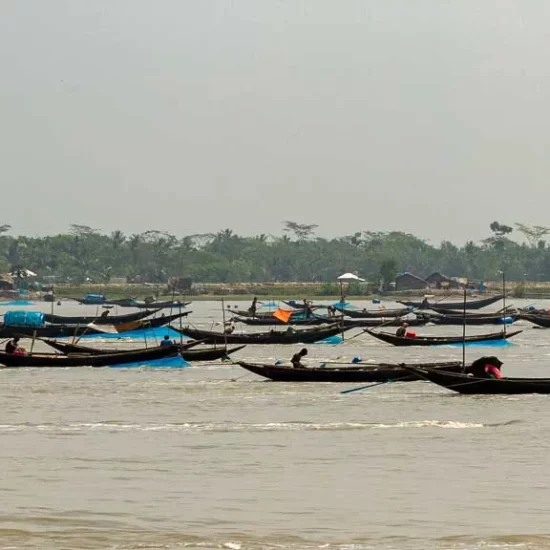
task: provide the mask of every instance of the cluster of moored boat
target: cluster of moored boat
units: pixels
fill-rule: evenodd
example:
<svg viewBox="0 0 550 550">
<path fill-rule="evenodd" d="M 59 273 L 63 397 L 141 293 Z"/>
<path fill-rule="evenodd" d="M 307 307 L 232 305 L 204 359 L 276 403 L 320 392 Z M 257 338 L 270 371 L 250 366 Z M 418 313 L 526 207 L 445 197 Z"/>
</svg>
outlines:
<svg viewBox="0 0 550 550">
<path fill-rule="evenodd" d="M 182 325 L 182 319 L 192 312 L 183 310 L 191 302 L 156 302 L 153 309 L 142 308 L 139 302 L 117 303 L 118 306 L 137 307 L 139 311 L 115 316 L 108 309 L 98 316 L 67 316 L 30 312 L 7 312 L 0 328 L 0 338 L 20 337 L 32 339 L 31 351 L 24 354 L 0 353 L 0 364 L 9 367 L 47 367 L 147 365 L 158 360 L 174 357 L 187 361 L 207 361 L 224 359 L 248 345 L 291 344 L 309 344 L 340 336 L 355 328 L 385 343 L 396 346 L 428 346 L 504 340 L 519 334 L 520 330 L 507 330 L 507 326 L 519 319 L 527 320 L 538 326 L 550 327 L 550 314 L 545 310 L 518 310 L 508 307 L 488 314 L 479 310 L 502 300 L 503 295 L 475 300 L 433 303 L 425 299 L 421 302 L 401 302 L 403 307 L 387 309 L 380 306 L 375 310 L 359 309 L 342 302 L 329 306 L 318 304 L 286 302 L 274 311 L 263 311 L 228 308 L 231 318 L 224 330 L 215 331 Z M 298 368 L 281 364 L 269 364 L 238 361 L 239 365 L 251 372 L 275 381 L 298 382 L 369 382 L 408 381 L 424 379 L 463 393 L 516 393 L 535 392 L 550 393 L 550 380 L 524 379 L 487 379 L 476 376 L 475 364 L 465 366 L 461 361 L 411 364 L 399 363 L 373 363 L 324 364 L 319 367 Z M 124 337 L 132 332 L 168 326 L 187 338 L 178 344 L 154 345 L 138 349 L 115 351 L 79 344 L 81 336 L 115 332 Z M 467 336 L 420 336 L 408 331 L 403 336 L 383 329 L 392 326 L 401 326 L 405 320 L 409 327 L 429 324 L 468 325 L 501 324 L 503 330 Z M 226 328 L 236 323 L 270 327 L 264 331 L 238 332 Z M 31 353 L 36 339 L 52 347 L 53 353 Z M 163 307 L 175 308 L 178 312 L 165 315 Z M 71 336 L 72 342 L 60 340 Z"/>
</svg>

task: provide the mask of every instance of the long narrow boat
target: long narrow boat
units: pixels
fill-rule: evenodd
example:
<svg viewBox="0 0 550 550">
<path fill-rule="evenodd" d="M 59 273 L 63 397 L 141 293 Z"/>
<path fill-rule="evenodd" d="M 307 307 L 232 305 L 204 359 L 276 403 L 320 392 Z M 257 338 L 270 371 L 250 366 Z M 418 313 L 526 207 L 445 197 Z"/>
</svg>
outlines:
<svg viewBox="0 0 550 550">
<path fill-rule="evenodd" d="M 520 317 L 520 318 L 528 321 L 540 327 L 546 328 L 550 328 L 550 315 L 523 314 Z"/>
<path fill-rule="evenodd" d="M 171 315 L 163 315 L 149 319 L 140 320 L 134 323 L 129 323 L 126 330 L 138 330 L 152 328 L 157 328 L 162 327 L 171 323 L 181 318 L 185 317 L 191 313 L 191 311 L 187 311 L 179 313 L 175 313 Z M 118 325 L 118 327 L 123 327 L 125 325 Z M 120 328 L 116 329 L 120 331 Z"/>
<path fill-rule="evenodd" d="M 78 354 L 83 355 L 87 354 L 94 355 L 124 353 L 128 351 L 144 351 L 152 348 L 143 348 L 131 350 L 122 350 L 118 349 L 112 350 L 108 350 L 101 348 L 89 346 L 51 339 L 46 338 L 42 339 L 39 339 L 55 350 L 65 355 L 72 354 Z M 176 344 L 182 352 L 190 349 L 202 343 L 202 341 L 193 340 L 182 344 Z"/>
<path fill-rule="evenodd" d="M 102 330 L 102 326 L 80 325 L 60 325 L 50 324 L 39 327 L 12 325 L 6 325 L 4 324 L 0 326 L 0 338 L 12 338 L 16 336 L 33 338 L 61 338 L 77 336 L 105 334 L 108 330 Z M 192 312 L 183 312 L 173 315 L 156 317 L 152 319 L 132 322 L 128 324 L 130 326 L 118 325 L 118 330 L 122 335 L 126 331 L 132 331 L 153 328 L 159 328 L 187 315 Z"/>
<path fill-rule="evenodd" d="M 483 312 L 463 310 L 456 310 L 441 308 L 433 305 L 432 310 L 436 313 L 448 316 L 460 317 L 464 317 L 464 314 L 468 318 L 482 317 L 493 316 L 501 316 L 516 314 L 515 308 L 511 307 L 506 307 L 506 315 L 502 310 L 495 312 Z"/>
<path fill-rule="evenodd" d="M 109 354 L 93 355 L 88 354 L 82 355 L 74 354 L 70 355 L 50 354 L 14 355 L 0 352 L 0 364 L 7 368 L 36 367 L 77 367 L 86 366 L 93 367 L 118 366 L 126 364 L 142 363 L 167 358 L 176 357 L 180 354 L 179 346 L 168 346 L 151 348 L 147 350 L 140 350 Z"/>
<path fill-rule="evenodd" d="M 378 318 L 356 319 L 347 319 L 340 316 L 336 317 L 322 316 L 316 315 L 308 319 L 290 319 L 288 323 L 284 323 L 276 318 L 247 318 L 237 317 L 232 319 L 236 322 L 239 322 L 251 326 L 311 326 L 331 324 L 336 323 L 350 329 L 355 328 L 390 326 L 399 326 L 403 323 L 403 319 L 399 318 Z M 430 320 L 421 316 L 419 318 L 407 319 L 408 326 L 423 326 Z"/>
<path fill-rule="evenodd" d="M 203 339 L 218 344 L 228 343 L 229 344 L 281 344 L 314 343 L 339 334 L 348 329 L 335 325 L 331 326 L 302 330 L 297 330 L 275 331 L 241 334 L 226 334 L 219 332 L 215 332 L 187 327 L 180 329 L 176 327 L 171 327 L 175 330 L 191 338 L 198 339 Z"/>
<path fill-rule="evenodd" d="M 440 325 L 448 325 L 461 326 L 464 324 L 470 326 L 490 325 L 499 324 L 512 324 L 518 319 L 518 315 L 508 315 L 496 314 L 481 316 L 469 316 L 463 317 L 451 315 L 452 316 L 438 314 L 436 315 L 425 314 L 424 318 L 429 322 Z"/>
<path fill-rule="evenodd" d="M 175 310 L 184 308 L 191 304 L 191 302 L 173 301 L 174 300 L 164 301 L 149 301 L 129 299 L 122 299 L 118 300 L 110 300 L 105 302 L 106 304 L 115 305 L 122 307 L 133 307 L 143 309 L 175 309 Z"/>
<path fill-rule="evenodd" d="M 353 365 L 338 367 L 327 366 L 323 367 L 313 367 L 297 368 L 290 366 L 262 364 L 239 361 L 238 365 L 251 372 L 277 382 L 339 382 L 344 383 L 367 382 L 402 381 L 414 381 L 422 379 L 418 376 L 410 373 L 400 364 L 390 364 L 386 363 L 376 364 Z M 463 365 L 459 362 L 441 362 L 420 364 L 417 366 L 426 366 L 451 372 L 461 372 Z M 470 366 L 466 365 L 465 372 L 470 372 Z"/>
<path fill-rule="evenodd" d="M 16 336 L 24 337 L 49 338 L 61 338 L 77 336 L 81 336 L 85 334 L 90 335 L 105 334 L 105 331 L 91 327 L 76 325 L 48 325 L 40 327 L 18 326 L 12 326 L 0 325 L 0 338 L 12 338 Z"/>
<path fill-rule="evenodd" d="M 246 347 L 245 345 L 238 346 L 226 349 L 223 347 L 210 347 L 199 349 L 190 349 L 178 344 L 177 346 L 180 350 L 180 354 L 185 361 L 211 361 L 221 359 L 239 351 Z M 50 346 L 65 355 L 73 354 L 88 355 L 111 355 L 128 353 L 127 351 L 105 350 L 100 348 L 96 348 L 49 340 L 43 340 Z M 148 348 L 143 348 L 139 350 L 130 350 L 134 352 L 142 351 L 145 352 Z M 194 341 L 191 346 L 196 345 Z"/>
<path fill-rule="evenodd" d="M 433 304 L 428 301 L 402 301 L 398 300 L 398 303 L 420 309 L 432 309 L 433 305 L 441 309 L 448 309 L 457 310 L 464 309 L 464 301 L 444 302 L 437 302 Z M 465 308 L 469 310 L 477 310 L 502 300 L 504 296 L 502 295 L 496 295 L 496 296 L 475 300 L 466 301 Z"/>
<path fill-rule="evenodd" d="M 104 310 L 108 313 L 97 316 L 64 316 L 45 313 L 44 316 L 44 321 L 48 323 L 62 325 L 78 325 L 76 324 L 85 325 L 92 323 L 99 325 L 116 325 L 141 320 L 153 315 L 162 310 L 157 309 L 155 310 L 149 310 L 120 315 L 110 315 L 108 310 Z"/>
<path fill-rule="evenodd" d="M 422 378 L 447 389 L 463 394 L 478 394 L 501 395 L 528 394 L 550 394 L 550 379 L 538 378 L 503 378 L 499 379 L 489 378 L 480 378 L 474 377 L 464 374 L 444 372 L 431 368 L 408 365 L 403 365 L 404 369 Z"/>
<path fill-rule="evenodd" d="M 334 306 L 337 310 L 346 316 L 352 318 L 366 319 L 386 317 L 388 318 L 393 317 L 399 317 L 412 313 L 410 308 L 389 309 L 369 310 L 358 310 L 348 309 L 341 306 Z"/>
<path fill-rule="evenodd" d="M 380 340 L 395 346 L 430 346 L 456 344 L 491 341 L 497 341 L 506 340 L 522 332 L 521 330 L 508 332 L 503 332 L 493 333 L 471 336 L 466 336 L 464 340 L 462 336 L 435 336 L 423 337 L 419 336 L 415 337 L 400 337 L 395 334 L 386 332 L 375 331 L 365 328 L 365 332 Z"/>
<path fill-rule="evenodd" d="M 303 318 L 290 318 L 286 323 L 271 315 L 270 317 L 245 317 L 237 316 L 232 318 L 233 321 L 237 323 L 242 323 L 251 326 L 282 326 L 287 325 L 300 326 L 304 325 L 307 326 L 311 326 L 330 323 L 331 321 L 326 318 L 315 316 L 307 319 Z M 334 322 L 333 318 L 332 322 Z"/>
</svg>

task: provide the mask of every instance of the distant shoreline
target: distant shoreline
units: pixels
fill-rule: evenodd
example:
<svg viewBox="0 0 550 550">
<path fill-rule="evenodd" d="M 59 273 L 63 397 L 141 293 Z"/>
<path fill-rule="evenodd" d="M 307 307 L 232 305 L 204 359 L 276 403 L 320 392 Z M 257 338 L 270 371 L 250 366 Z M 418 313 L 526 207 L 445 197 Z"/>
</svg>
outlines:
<svg viewBox="0 0 550 550">
<path fill-rule="evenodd" d="M 196 284 L 197 292 L 193 290 L 189 293 L 168 291 L 166 285 L 121 284 L 79 285 L 54 285 L 54 292 L 57 300 L 80 298 L 87 294 L 103 294 L 108 299 L 132 298 L 141 299 L 149 295 L 164 300 L 172 298 L 176 300 L 213 301 L 217 300 L 242 301 L 250 300 L 255 296 L 261 301 L 292 299 L 301 300 L 305 298 L 309 300 L 331 301 L 340 299 L 340 286 L 334 283 L 236 283 L 234 284 Z M 384 294 L 372 293 L 358 294 L 355 284 L 348 294 L 344 285 L 344 294 L 348 300 L 370 300 L 375 297 L 381 300 L 390 301 L 434 295 L 441 299 L 447 296 L 455 299 L 464 295 L 462 289 L 445 290 L 432 289 L 422 290 L 395 291 Z M 511 282 L 506 284 L 506 294 L 512 298 L 541 299 L 550 299 L 550 282 Z M 497 283 L 487 283 L 485 292 L 481 293 L 476 290 L 467 291 L 467 297 L 488 296 L 502 293 L 502 287 Z M 19 299 L 41 300 L 44 293 L 33 292 L 26 295 L 21 295 Z"/>
</svg>

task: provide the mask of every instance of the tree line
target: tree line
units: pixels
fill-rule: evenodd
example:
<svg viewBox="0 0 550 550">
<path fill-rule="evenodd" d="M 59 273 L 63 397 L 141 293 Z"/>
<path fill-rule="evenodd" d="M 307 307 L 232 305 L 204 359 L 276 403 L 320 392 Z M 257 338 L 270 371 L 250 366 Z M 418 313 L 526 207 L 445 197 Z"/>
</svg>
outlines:
<svg viewBox="0 0 550 550">
<path fill-rule="evenodd" d="M 399 273 L 408 271 L 424 277 L 437 270 L 448 276 L 466 277 L 471 280 L 495 281 L 499 279 L 498 271 L 504 271 L 509 281 L 550 281 L 550 247 L 545 238 L 550 232 L 550 228 L 520 224 L 508 225 L 497 222 L 490 223 L 488 237 L 480 242 L 469 241 L 461 247 L 446 240 L 435 246 L 409 233 L 394 231 L 387 232 L 365 231 L 329 239 L 315 236 L 316 225 L 288 221 L 283 223 L 282 235 L 277 236 L 262 234 L 244 238 L 228 228 L 214 233 L 189 235 L 180 238 L 168 233 L 155 230 L 129 235 L 117 230 L 107 234 L 84 225 L 72 225 L 67 233 L 41 237 L 11 236 L 9 225 L 0 226 L 0 273 L 22 269 L 28 269 L 37 273 L 40 280 L 77 283 L 111 281 L 113 277 L 123 278 L 130 282 L 166 283 L 171 277 L 187 277 L 196 282 L 213 283 L 254 282 L 333 282 L 338 275 L 351 271 L 376 284 L 388 285 Z M 513 240 L 518 234 L 523 242 Z"/>
</svg>

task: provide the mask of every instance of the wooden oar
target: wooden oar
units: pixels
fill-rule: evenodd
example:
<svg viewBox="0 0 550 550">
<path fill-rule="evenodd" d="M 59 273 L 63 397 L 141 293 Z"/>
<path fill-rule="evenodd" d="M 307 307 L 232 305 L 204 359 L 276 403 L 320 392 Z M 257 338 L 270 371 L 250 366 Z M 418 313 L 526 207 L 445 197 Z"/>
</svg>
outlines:
<svg viewBox="0 0 550 550">
<path fill-rule="evenodd" d="M 391 379 L 386 381 L 367 385 L 355 388 L 344 390 L 339 393 L 343 394 L 346 394 L 354 392 L 359 391 L 377 386 L 382 385 L 395 381 Z M 398 380 L 400 379 L 395 379 Z"/>
</svg>

